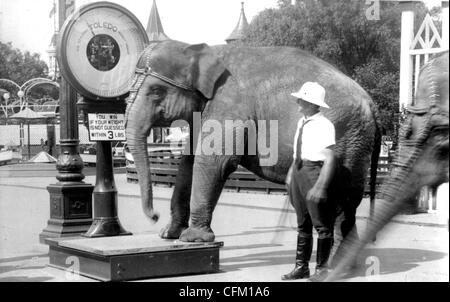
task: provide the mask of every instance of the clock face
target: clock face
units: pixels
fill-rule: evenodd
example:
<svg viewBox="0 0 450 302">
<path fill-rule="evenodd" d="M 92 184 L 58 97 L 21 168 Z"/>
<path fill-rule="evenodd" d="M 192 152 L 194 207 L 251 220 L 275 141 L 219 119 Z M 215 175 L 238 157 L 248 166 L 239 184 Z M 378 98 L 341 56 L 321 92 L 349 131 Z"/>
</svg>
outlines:
<svg viewBox="0 0 450 302">
<path fill-rule="evenodd" d="M 83 95 L 95 98 L 116 98 L 126 94 L 129 90 L 139 56 L 148 43 L 147 35 L 140 22 L 126 9 L 118 5 L 111 3 L 100 2 L 87 5 L 71 16 L 63 27 L 60 44 L 60 53 L 63 73 L 68 81 Z"/>
</svg>

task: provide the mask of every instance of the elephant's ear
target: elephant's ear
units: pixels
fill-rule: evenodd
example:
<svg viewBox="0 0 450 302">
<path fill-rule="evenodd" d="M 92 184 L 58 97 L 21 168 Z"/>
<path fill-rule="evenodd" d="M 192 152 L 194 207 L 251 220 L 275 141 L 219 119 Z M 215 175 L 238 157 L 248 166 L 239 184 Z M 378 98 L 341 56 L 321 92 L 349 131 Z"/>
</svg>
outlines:
<svg viewBox="0 0 450 302">
<path fill-rule="evenodd" d="M 191 52 L 193 53 L 191 70 L 192 74 L 192 81 L 195 88 L 199 91 L 208 99 L 212 99 L 213 97 L 215 85 L 219 78 L 224 73 L 226 69 L 219 58 L 214 54 L 210 47 L 206 44 L 199 44 L 195 45 L 191 45 L 185 48 L 185 52 Z"/>
</svg>

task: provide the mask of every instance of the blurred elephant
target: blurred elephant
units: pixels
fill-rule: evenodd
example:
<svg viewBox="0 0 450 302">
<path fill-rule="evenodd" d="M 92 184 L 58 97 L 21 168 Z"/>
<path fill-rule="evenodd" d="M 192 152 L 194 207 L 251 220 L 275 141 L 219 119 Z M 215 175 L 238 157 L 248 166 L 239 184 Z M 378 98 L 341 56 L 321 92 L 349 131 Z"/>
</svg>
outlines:
<svg viewBox="0 0 450 302">
<path fill-rule="evenodd" d="M 388 180 L 381 187 L 382 198 L 381 203 L 366 230 L 359 240 L 348 238 L 341 246 L 339 263 L 327 281 L 333 280 L 346 271 L 348 265 L 354 262 L 363 248 L 409 201 L 414 200 L 422 187 L 427 186 L 434 188 L 445 182 L 449 182 L 449 52 L 447 51 L 435 57 L 422 67 L 419 76 L 414 105 L 407 108 L 408 116 L 402 127 L 400 134 L 400 141 L 393 169 Z"/>
</svg>

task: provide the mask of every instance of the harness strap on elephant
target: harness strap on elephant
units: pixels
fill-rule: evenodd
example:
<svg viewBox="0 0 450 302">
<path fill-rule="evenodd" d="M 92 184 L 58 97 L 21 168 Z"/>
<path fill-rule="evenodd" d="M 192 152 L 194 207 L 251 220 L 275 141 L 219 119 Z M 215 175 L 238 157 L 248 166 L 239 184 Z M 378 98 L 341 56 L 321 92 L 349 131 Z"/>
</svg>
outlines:
<svg viewBox="0 0 450 302">
<path fill-rule="evenodd" d="M 180 88 L 185 90 L 194 92 L 195 88 L 173 80 L 161 74 L 154 71 L 150 65 L 150 58 L 153 50 L 158 43 L 154 43 L 148 46 L 141 56 L 146 55 L 145 60 L 145 67 L 141 68 L 137 67 L 135 70 L 135 77 L 133 80 L 130 91 L 130 95 L 127 99 L 128 108 L 133 104 L 136 98 L 138 93 L 142 86 L 147 76 L 153 76 L 176 87 Z M 127 109 L 126 117 L 128 117 L 128 111 Z"/>
</svg>

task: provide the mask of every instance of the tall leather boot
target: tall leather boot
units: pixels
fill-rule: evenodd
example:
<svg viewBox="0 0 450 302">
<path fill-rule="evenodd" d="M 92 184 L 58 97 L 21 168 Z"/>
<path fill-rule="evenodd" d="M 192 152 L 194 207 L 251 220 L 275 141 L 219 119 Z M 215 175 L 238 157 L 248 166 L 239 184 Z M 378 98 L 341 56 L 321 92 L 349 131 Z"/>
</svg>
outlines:
<svg viewBox="0 0 450 302">
<path fill-rule="evenodd" d="M 319 282 L 324 281 L 328 274 L 329 268 L 328 261 L 333 244 L 333 238 L 325 238 L 321 239 L 319 238 L 317 242 L 317 258 L 316 263 L 317 261 L 315 273 L 309 280 L 313 282 Z"/>
<path fill-rule="evenodd" d="M 298 235 L 297 242 L 296 259 L 295 264 L 295 268 L 289 273 L 281 277 L 282 280 L 293 280 L 298 279 L 309 278 L 310 274 L 309 267 L 309 262 L 311 257 L 312 251 L 313 241 L 312 237 L 308 238 L 302 237 Z"/>
</svg>

